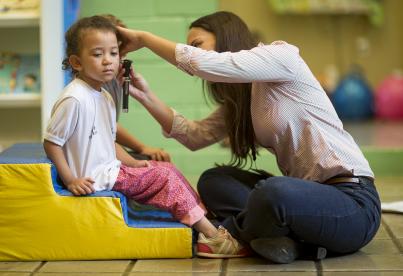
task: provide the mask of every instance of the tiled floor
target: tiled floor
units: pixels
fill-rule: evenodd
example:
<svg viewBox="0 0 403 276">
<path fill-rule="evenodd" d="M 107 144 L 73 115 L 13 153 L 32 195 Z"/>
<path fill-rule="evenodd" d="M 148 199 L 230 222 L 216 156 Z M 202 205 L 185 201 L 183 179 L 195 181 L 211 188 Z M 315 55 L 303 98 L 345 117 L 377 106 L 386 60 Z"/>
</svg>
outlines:
<svg viewBox="0 0 403 276">
<path fill-rule="evenodd" d="M 41 275 L 45 276 L 80 275 L 160 275 L 164 274 L 177 275 L 249 275 L 303 275 L 343 276 L 352 275 L 382 275 L 386 276 L 403 275 L 403 215 L 393 214 L 383 214 L 382 225 L 374 240 L 360 251 L 354 254 L 341 257 L 329 258 L 319 262 L 305 261 L 297 261 L 291 264 L 283 265 L 272 264 L 262 259 L 258 258 L 213 260 L 196 258 L 192 259 L 124 260 L 98 261 L 15 262 L 0 262 L 0 275 Z M 387 189 L 403 180 L 403 179 L 387 179 L 385 186 L 383 181 L 378 185 L 382 194 L 387 198 L 391 194 Z M 395 194 L 398 190 L 403 197 L 403 189 L 395 189 Z"/>
<path fill-rule="evenodd" d="M 374 240 L 357 253 L 341 257 L 328 258 L 320 262 L 304 261 L 299 261 L 286 265 L 276 265 L 259 258 L 213 260 L 196 258 L 192 259 L 135 260 L 85 261 L 29 262 L 0 262 L 0 275 L 41 275 L 45 276 L 80 275 L 166 275 L 227 275 L 231 276 L 240 275 L 271 275 L 332 276 L 374 275 L 393 276 L 403 275 L 403 214 L 396 214 L 384 213 L 381 227 Z M 346 126 L 357 140 L 360 145 L 384 148 L 393 147 L 403 148 L 403 124 L 388 123 L 370 124 L 363 123 L 358 127 L 350 125 Z M 390 176 L 377 179 L 377 186 L 381 196 L 381 200 L 385 202 L 403 200 L 403 176 Z"/>
</svg>

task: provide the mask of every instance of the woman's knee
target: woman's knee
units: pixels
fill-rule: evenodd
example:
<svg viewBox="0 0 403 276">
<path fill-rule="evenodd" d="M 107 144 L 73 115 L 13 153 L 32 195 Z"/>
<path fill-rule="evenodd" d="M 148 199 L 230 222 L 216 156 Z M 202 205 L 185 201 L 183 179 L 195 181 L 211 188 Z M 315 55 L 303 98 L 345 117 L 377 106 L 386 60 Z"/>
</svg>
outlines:
<svg viewBox="0 0 403 276">
<path fill-rule="evenodd" d="M 203 172 L 199 178 L 197 185 L 197 189 L 200 194 L 204 194 L 212 192 L 219 186 L 220 178 L 228 173 L 228 167 L 214 167 L 216 168 L 211 168 Z"/>
<path fill-rule="evenodd" d="M 287 196 L 290 191 L 290 182 L 287 177 L 271 177 L 260 181 L 256 183 L 254 191 L 262 196 L 280 198 Z"/>
<path fill-rule="evenodd" d="M 215 173 L 215 169 L 217 168 L 212 168 L 203 172 L 199 178 L 198 182 L 197 183 L 197 189 L 199 193 L 200 194 L 204 194 L 209 190 L 212 185 L 211 186 L 211 181 L 212 175 L 216 174 Z"/>
<path fill-rule="evenodd" d="M 200 182 L 211 177 L 211 176 L 215 175 L 220 172 L 219 168 L 211 168 L 209 169 L 208 169 L 202 173 L 199 179 L 199 183 Z"/>
<path fill-rule="evenodd" d="M 291 182 L 289 177 L 270 177 L 270 178 L 259 181 L 255 186 L 251 193 L 249 198 L 249 202 L 253 202 L 256 208 L 271 209 L 276 209 L 281 206 L 285 207 L 289 201 L 293 200 L 293 196 L 301 197 L 296 194 L 295 196 L 292 188 L 293 184 Z"/>
<path fill-rule="evenodd" d="M 216 167 L 208 169 L 201 174 L 199 182 L 201 180 L 212 178 L 223 175 L 230 175 L 237 169 L 232 167 L 226 166 L 219 166 L 217 167 Z"/>
</svg>

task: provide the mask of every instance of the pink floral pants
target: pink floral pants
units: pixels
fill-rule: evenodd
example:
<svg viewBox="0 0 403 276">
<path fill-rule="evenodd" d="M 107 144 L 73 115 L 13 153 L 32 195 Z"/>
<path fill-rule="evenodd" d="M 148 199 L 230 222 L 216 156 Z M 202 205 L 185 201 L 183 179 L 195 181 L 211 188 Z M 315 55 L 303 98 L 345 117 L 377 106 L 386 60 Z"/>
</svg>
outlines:
<svg viewBox="0 0 403 276">
<path fill-rule="evenodd" d="M 191 226 L 202 218 L 206 212 L 204 205 L 202 204 L 198 195 L 190 185 L 183 175 L 178 171 L 174 165 L 168 162 L 153 161 L 149 161 L 150 167 L 133 168 L 121 165 L 118 177 L 112 190 L 120 192 L 126 196 L 142 204 L 150 205 L 170 212 L 174 218 L 187 225 Z"/>
</svg>

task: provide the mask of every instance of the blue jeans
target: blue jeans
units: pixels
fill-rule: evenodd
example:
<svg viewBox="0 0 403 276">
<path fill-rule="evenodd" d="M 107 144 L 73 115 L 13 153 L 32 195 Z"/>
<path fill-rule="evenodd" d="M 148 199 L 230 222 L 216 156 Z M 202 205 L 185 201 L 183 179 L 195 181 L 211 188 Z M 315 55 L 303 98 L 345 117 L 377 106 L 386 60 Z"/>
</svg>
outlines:
<svg viewBox="0 0 403 276">
<path fill-rule="evenodd" d="M 282 176 L 278 177 L 270 177 L 226 166 L 207 170 L 201 176 L 198 183 L 198 190 L 202 200 L 208 209 L 215 217 L 235 238 L 248 242 L 257 238 L 288 236 L 296 240 L 311 244 L 322 246 L 335 253 L 348 253 L 356 251 L 367 244 L 374 236 L 379 228 L 381 214 L 379 197 L 373 182 L 366 178 L 360 178 L 360 183 L 344 183 L 328 185 L 296 178 Z"/>
</svg>

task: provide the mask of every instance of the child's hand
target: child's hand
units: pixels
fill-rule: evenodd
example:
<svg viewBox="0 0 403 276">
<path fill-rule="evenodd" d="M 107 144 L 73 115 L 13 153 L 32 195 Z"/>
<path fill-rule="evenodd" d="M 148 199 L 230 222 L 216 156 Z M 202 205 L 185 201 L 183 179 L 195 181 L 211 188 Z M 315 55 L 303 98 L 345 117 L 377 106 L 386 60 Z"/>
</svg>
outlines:
<svg viewBox="0 0 403 276">
<path fill-rule="evenodd" d="M 170 157 L 169 153 L 165 152 L 163 149 L 146 146 L 141 150 L 141 152 L 139 153 L 144 154 L 150 156 L 152 160 L 170 162 Z"/>
<path fill-rule="evenodd" d="M 148 167 L 150 166 L 150 163 L 146 160 L 139 160 L 133 159 L 128 165 L 133 168 Z"/>
<path fill-rule="evenodd" d="M 85 195 L 90 194 L 95 192 L 95 191 L 92 184 L 95 182 L 89 177 L 84 177 L 82 178 L 77 178 L 72 181 L 66 185 L 68 190 L 76 196 Z"/>
</svg>

